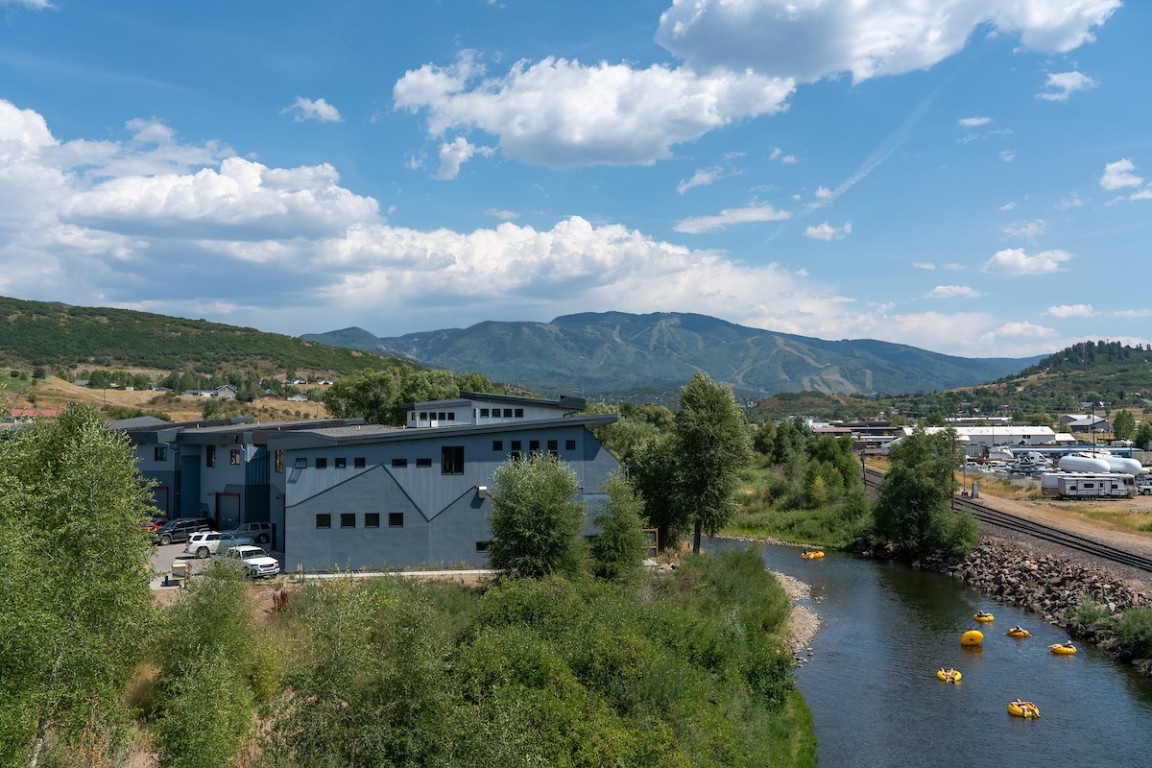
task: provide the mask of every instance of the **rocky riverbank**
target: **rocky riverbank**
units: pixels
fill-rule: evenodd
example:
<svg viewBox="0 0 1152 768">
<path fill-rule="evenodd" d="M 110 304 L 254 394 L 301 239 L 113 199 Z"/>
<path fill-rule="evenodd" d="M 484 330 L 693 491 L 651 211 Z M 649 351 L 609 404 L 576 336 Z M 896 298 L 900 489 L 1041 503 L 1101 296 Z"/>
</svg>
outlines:
<svg viewBox="0 0 1152 768">
<path fill-rule="evenodd" d="M 1152 659 L 1136 659 L 1131 650 L 1121 647 L 1114 633 L 1102 621 L 1086 625 L 1076 619 L 1077 611 L 1086 600 L 1091 600 L 1113 618 L 1132 607 L 1152 608 L 1152 595 L 1133 587 L 1115 573 L 1105 568 L 1044 552 L 1023 544 L 985 536 L 974 552 L 960 560 L 920 560 L 912 565 L 946 572 L 1001 602 L 1028 610 L 1052 624 L 1063 627 L 1075 638 L 1092 643 L 1123 661 L 1129 662 L 1142 674 L 1152 677 Z M 871 555 L 892 557 L 897 553 L 872 550 Z"/>
</svg>

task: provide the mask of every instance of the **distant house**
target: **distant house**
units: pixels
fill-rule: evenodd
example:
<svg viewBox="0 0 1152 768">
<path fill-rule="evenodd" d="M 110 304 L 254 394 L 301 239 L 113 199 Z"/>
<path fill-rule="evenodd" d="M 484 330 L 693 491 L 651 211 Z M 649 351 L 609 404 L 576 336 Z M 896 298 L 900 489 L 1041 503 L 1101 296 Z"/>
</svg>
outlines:
<svg viewBox="0 0 1152 768">
<path fill-rule="evenodd" d="M 6 411 L 7 415 L 5 420 L 22 422 L 23 421 L 30 421 L 37 418 L 56 418 L 60 413 L 60 409 L 45 408 L 41 409 L 33 408 L 11 408 Z"/>
<path fill-rule="evenodd" d="M 1071 433 L 1076 434 L 1106 433 L 1111 432 L 1111 426 L 1109 421 L 1103 417 L 1087 416 L 1068 422 L 1065 426 Z"/>
</svg>

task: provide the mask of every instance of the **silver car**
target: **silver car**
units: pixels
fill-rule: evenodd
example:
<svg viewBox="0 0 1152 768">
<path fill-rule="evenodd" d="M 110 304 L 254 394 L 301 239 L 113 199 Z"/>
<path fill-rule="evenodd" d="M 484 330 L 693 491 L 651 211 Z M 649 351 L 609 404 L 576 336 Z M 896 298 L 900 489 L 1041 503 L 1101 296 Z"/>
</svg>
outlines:
<svg viewBox="0 0 1152 768">
<path fill-rule="evenodd" d="M 242 536 L 229 532 L 202 531 L 192 534 L 185 545 L 184 552 L 202 559 L 232 547 L 242 545 L 253 544 L 253 538 Z"/>
</svg>

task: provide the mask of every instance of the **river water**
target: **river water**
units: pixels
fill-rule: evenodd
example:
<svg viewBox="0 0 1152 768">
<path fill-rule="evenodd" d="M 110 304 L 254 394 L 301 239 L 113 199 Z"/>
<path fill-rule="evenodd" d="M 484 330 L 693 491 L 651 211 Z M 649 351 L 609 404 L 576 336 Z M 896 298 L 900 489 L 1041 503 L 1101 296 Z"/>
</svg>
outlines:
<svg viewBox="0 0 1152 768">
<path fill-rule="evenodd" d="M 810 606 L 822 617 L 822 629 L 811 645 L 814 656 L 797 671 L 797 682 L 813 714 L 822 768 L 895 766 L 970 767 L 974 765 L 1001 766 L 1127 767 L 1152 766 L 1152 681 L 1141 678 L 1093 648 L 1083 646 L 1075 656 L 1054 657 L 1046 646 L 1069 638 L 1065 632 L 1024 611 L 999 604 L 948 576 L 832 552 L 820 560 L 802 561 L 796 548 L 767 545 L 762 548 L 766 566 L 812 585 Z M 1042 717 L 1027 721 L 1007 714 L 1007 703 L 1017 697 L 1037 703 Z M 984 632 L 984 645 L 976 651 L 960 647 L 959 636 L 974 627 Z M 935 671 L 943 665 L 960 669 L 963 680 L 957 686 L 936 680 Z M 1018 623 L 1033 635 L 1023 641 L 1007 637 L 1006 630 Z M 978 609 L 994 613 L 996 621 L 981 626 L 971 618 Z"/>
</svg>

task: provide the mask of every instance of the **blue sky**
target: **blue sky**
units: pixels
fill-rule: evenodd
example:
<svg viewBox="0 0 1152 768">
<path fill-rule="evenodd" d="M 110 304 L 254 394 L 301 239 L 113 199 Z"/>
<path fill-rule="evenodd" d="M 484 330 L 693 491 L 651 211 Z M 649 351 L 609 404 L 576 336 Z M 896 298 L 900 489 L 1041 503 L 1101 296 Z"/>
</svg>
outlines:
<svg viewBox="0 0 1152 768">
<path fill-rule="evenodd" d="M 317 2 L 0 0 L 0 296 L 121 307 L 299 334 L 359 326 L 381 337 L 492 320 L 536 320 L 582 311 L 695 311 L 750 326 L 828 339 L 873 338 L 972 357 L 1043 355 L 1083 339 L 1152 343 L 1148 251 L 1152 236 L 1151 3 L 1114 0 L 635 0 L 620 2 L 326 0 Z"/>
</svg>

